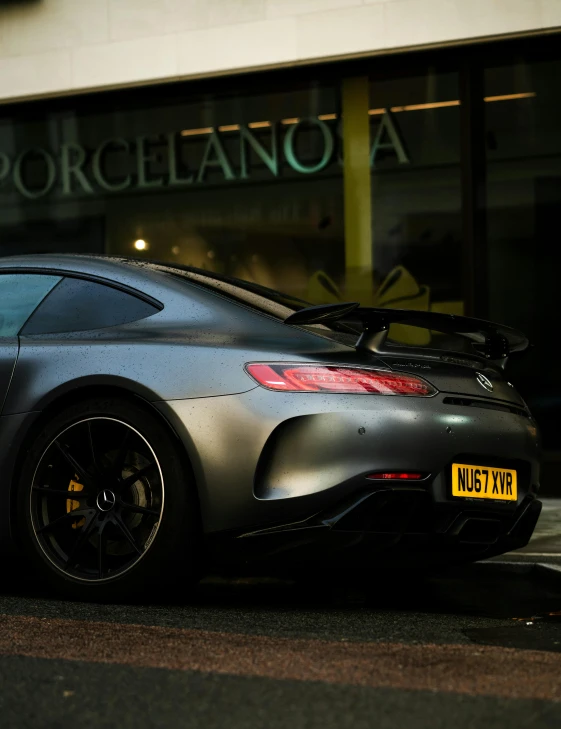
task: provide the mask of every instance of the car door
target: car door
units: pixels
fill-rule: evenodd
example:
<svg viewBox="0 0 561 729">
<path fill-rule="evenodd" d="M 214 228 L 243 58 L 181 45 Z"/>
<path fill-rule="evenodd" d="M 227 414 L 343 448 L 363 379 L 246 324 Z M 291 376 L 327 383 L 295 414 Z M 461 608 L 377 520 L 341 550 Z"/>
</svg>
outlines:
<svg viewBox="0 0 561 729">
<path fill-rule="evenodd" d="M 29 273 L 7 272 L 1 271 L 0 276 L 0 412 L 2 411 L 17 360 L 19 347 L 18 338 L 18 333 L 35 309 L 44 298 L 61 280 L 61 276 Z"/>
</svg>

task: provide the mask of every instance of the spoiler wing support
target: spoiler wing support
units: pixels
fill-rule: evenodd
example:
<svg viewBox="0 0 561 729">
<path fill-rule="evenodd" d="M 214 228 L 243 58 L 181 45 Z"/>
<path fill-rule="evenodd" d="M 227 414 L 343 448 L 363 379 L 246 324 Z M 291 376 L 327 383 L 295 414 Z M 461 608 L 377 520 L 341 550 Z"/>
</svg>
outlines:
<svg viewBox="0 0 561 729">
<path fill-rule="evenodd" d="M 379 355 L 395 353 L 397 348 L 388 349 L 384 348 L 391 324 L 399 324 L 418 327 L 447 334 L 461 335 L 471 341 L 475 356 L 492 361 L 500 367 L 504 367 L 509 356 L 515 352 L 522 352 L 528 348 L 529 342 L 525 335 L 515 329 L 483 320 L 449 314 L 399 309 L 387 309 L 362 307 L 356 302 L 340 303 L 306 307 L 289 316 L 284 323 L 291 325 L 301 325 L 323 323 L 338 321 L 360 327 L 362 331 L 355 345 L 358 350 L 366 350 Z"/>
</svg>

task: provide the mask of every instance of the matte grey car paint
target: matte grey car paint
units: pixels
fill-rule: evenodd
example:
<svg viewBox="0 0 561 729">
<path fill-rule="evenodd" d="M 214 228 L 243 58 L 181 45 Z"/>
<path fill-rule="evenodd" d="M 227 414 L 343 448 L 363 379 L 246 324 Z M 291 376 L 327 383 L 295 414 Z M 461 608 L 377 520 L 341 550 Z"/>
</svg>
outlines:
<svg viewBox="0 0 561 729">
<path fill-rule="evenodd" d="M 469 452 L 485 456 L 526 459 L 533 463 L 531 483 L 538 484 L 536 428 L 523 416 L 472 407 L 459 411 L 443 403 L 443 393 L 431 398 L 418 398 L 272 392 L 259 388 L 242 395 L 159 404 L 163 412 L 174 411 L 172 421 L 188 440 L 188 450 L 196 472 L 204 525 L 210 531 L 246 527 L 266 521 L 300 519 L 339 499 L 357 484 L 348 483 L 359 474 L 398 470 L 437 473 L 458 454 Z M 448 500 L 440 477 L 433 485 L 435 494 L 441 502 Z M 520 488 L 518 503 L 525 497 L 526 489 Z M 261 456 L 263 460 L 259 473 L 257 466 Z"/>
<path fill-rule="evenodd" d="M 0 338 L 0 413 L 2 409 L 8 391 L 18 355 L 18 340 L 16 336 L 3 339 Z"/>
<path fill-rule="evenodd" d="M 169 421 L 191 460 L 197 483 L 205 532 L 248 529 L 271 523 L 303 519 L 356 489 L 356 478 L 373 472 L 399 469 L 438 474 L 431 487 L 435 500 L 449 501 L 443 477 L 445 467 L 459 454 L 523 459 L 532 465 L 529 483 L 519 483 L 519 505 L 531 486 L 539 483 L 536 424 L 527 416 L 477 406 L 497 402 L 525 405 L 496 368 L 484 368 L 495 387 L 492 397 L 481 388 L 465 366 L 400 357 L 383 360 L 304 329 L 293 327 L 214 293 L 144 266 L 126 266 L 109 259 L 50 255 L 35 259 L 22 257 L 0 260 L 0 271 L 32 270 L 93 277 L 135 290 L 162 303 L 164 309 L 141 321 L 94 331 L 20 337 L 19 357 L 16 342 L 0 342 L 0 397 L 6 393 L 0 421 L 0 539 L 10 539 L 15 458 L 32 423 L 45 408 L 55 405 L 60 396 L 86 394 L 89 387 L 110 386 L 143 397 Z M 440 390 L 431 398 L 272 392 L 256 385 L 243 368 L 252 361 L 344 364 L 415 372 Z M 477 403 L 475 407 L 461 407 L 443 402 L 449 393 L 468 395 Z M 513 511 L 516 503 L 498 507 Z"/>
</svg>

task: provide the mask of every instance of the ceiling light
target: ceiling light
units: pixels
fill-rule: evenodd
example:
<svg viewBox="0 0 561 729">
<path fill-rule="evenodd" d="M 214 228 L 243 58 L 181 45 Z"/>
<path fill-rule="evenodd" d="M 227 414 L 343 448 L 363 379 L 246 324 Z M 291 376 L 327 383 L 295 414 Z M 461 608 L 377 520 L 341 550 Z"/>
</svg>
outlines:
<svg viewBox="0 0 561 729">
<path fill-rule="evenodd" d="M 441 108 L 455 106 L 460 106 L 460 100 L 451 100 L 449 101 L 435 102 L 418 104 L 401 106 L 391 107 L 392 112 L 410 111 Z"/>
<path fill-rule="evenodd" d="M 390 107 L 392 112 L 397 112 L 423 110 L 459 106 L 461 102 L 457 100 L 450 100 Z M 525 92 L 510 94 L 484 97 L 484 102 L 491 102 L 532 98 L 536 97 L 536 92 Z M 214 131 L 214 127 L 205 127 L 203 128 L 185 129 L 180 132 L 183 137 L 211 134 Z M 218 131 L 223 132 L 231 132 L 240 130 L 240 124 L 219 125 Z M 258 121 L 248 123 L 248 128 L 264 128 L 273 126 L 270 121 Z M 368 110 L 368 114 L 371 116 L 383 115 L 388 110 L 385 108 L 373 108 Z M 328 113 L 317 116 L 318 119 L 324 121 L 338 119 L 337 113 Z M 293 125 L 298 124 L 301 120 L 297 117 L 281 119 L 281 124 L 286 125 Z"/>
<path fill-rule="evenodd" d="M 519 93 L 511 94 L 496 96 L 492 96 L 484 97 L 484 102 L 490 102 L 511 100 L 515 100 L 528 98 L 532 98 L 536 97 L 536 92 L 527 92 L 525 93 Z"/>
<path fill-rule="evenodd" d="M 207 127 L 205 128 L 186 129 L 181 131 L 181 136 L 194 136 L 198 135 L 211 134 L 213 131 L 213 127 Z"/>
</svg>

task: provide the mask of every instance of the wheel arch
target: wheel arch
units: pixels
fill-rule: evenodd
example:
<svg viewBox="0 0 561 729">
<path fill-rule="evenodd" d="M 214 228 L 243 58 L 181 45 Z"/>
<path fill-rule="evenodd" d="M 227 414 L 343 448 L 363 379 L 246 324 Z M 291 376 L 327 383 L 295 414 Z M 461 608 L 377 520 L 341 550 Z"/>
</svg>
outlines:
<svg viewBox="0 0 561 729">
<path fill-rule="evenodd" d="M 97 397 L 113 397 L 140 405 L 163 425 L 172 438 L 177 449 L 183 467 L 191 477 L 194 487 L 198 510 L 198 517 L 200 522 L 199 484 L 188 447 L 179 435 L 171 421 L 155 404 L 154 394 L 142 386 L 128 388 L 121 382 L 110 381 L 102 382 L 83 382 L 77 383 L 70 383 L 45 397 L 34 411 L 37 415 L 27 425 L 24 433 L 20 435 L 16 444 L 16 452 L 11 462 L 8 496 L 9 533 L 10 539 L 15 545 L 20 546 L 16 528 L 17 519 L 17 491 L 21 467 L 31 443 L 48 421 L 65 408 L 71 405 Z"/>
</svg>

